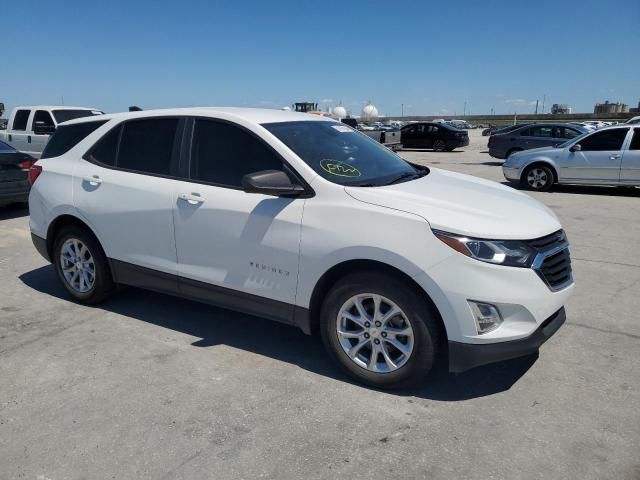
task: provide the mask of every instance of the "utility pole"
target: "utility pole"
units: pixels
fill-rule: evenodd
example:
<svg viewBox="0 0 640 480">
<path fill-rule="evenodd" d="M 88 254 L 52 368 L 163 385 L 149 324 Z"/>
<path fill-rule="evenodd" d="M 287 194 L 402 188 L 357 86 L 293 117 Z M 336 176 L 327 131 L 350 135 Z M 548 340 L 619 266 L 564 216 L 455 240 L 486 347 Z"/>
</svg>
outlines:
<svg viewBox="0 0 640 480">
<path fill-rule="evenodd" d="M 544 114 L 545 108 L 546 95 L 545 93 L 543 97 L 542 110 L 542 114 Z"/>
<path fill-rule="evenodd" d="M 404 117 L 404 105 L 402 102 L 401 107 L 401 117 Z"/>
<path fill-rule="evenodd" d="M 536 116 L 538 113 L 538 102 L 539 102 L 537 98 L 536 102 L 535 111 Z"/>
<path fill-rule="evenodd" d="M 467 103 L 465 99 L 464 103 L 463 112 L 463 118 L 466 114 L 466 105 Z"/>
</svg>

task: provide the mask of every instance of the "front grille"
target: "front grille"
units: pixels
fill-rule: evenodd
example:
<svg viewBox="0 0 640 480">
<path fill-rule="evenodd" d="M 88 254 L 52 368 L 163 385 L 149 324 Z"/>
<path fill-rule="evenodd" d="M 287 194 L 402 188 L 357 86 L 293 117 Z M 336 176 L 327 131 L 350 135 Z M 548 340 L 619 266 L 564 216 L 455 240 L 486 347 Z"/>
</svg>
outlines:
<svg viewBox="0 0 640 480">
<path fill-rule="evenodd" d="M 527 242 L 539 251 L 533 266 L 534 269 L 551 290 L 559 290 L 570 284 L 573 280 L 572 276 L 571 261 L 566 238 L 564 231 L 560 230 L 549 235 Z"/>
<path fill-rule="evenodd" d="M 566 240 L 565 235 L 563 230 L 559 230 L 551 234 L 537 239 L 531 240 L 527 243 L 533 247 L 539 250 L 546 250 L 554 247 L 560 244 Z"/>
<path fill-rule="evenodd" d="M 566 248 L 556 253 L 545 258 L 538 270 L 538 271 L 541 276 L 552 289 L 556 289 L 560 288 L 564 285 L 570 283 L 572 279 L 572 271 L 569 250 Z"/>
</svg>

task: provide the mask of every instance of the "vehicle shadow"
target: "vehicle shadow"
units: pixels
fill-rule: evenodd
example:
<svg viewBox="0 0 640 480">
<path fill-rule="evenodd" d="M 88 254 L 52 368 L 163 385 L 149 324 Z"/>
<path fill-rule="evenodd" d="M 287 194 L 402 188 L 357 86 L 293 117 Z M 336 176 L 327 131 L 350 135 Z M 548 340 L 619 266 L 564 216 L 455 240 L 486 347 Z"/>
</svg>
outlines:
<svg viewBox="0 0 640 480">
<path fill-rule="evenodd" d="M 104 304 L 94 307 L 199 338 L 192 346 L 198 348 L 209 348 L 218 345 L 226 345 L 296 365 L 311 372 L 347 383 L 355 384 L 331 362 L 318 338 L 307 336 L 297 328 L 260 318 L 238 313 L 191 301 L 134 288 L 125 288 Z M 477 368 L 461 374 L 451 374 L 443 367 L 434 370 L 422 385 L 409 389 L 380 392 L 389 395 L 409 396 L 442 401 L 457 401 L 486 396 L 508 390 L 534 364 L 536 357 L 527 357 L 521 359 Z M 53 266 L 48 265 L 22 274 L 19 278 L 27 286 L 41 293 L 70 301 L 70 298 L 59 281 Z"/>
<path fill-rule="evenodd" d="M 28 216 L 29 212 L 28 207 L 24 206 L 12 205 L 8 205 L 10 206 L 0 207 L 0 221 L 5 220 L 22 217 Z"/>
<path fill-rule="evenodd" d="M 576 185 L 554 185 L 551 191 L 541 193 L 551 194 L 556 193 L 587 195 L 599 195 L 625 197 L 640 197 L 640 188 L 612 186 L 598 186 Z M 517 182 L 513 182 L 503 181 L 502 184 L 508 186 L 521 190 L 528 191 Z"/>
</svg>

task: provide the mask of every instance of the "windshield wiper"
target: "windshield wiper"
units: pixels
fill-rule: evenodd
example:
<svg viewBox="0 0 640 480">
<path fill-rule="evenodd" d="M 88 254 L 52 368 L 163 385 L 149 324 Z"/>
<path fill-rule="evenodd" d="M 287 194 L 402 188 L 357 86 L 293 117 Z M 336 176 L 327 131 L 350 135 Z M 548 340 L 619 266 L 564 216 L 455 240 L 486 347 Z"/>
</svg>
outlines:
<svg viewBox="0 0 640 480">
<path fill-rule="evenodd" d="M 384 185 L 391 185 L 410 177 L 414 177 L 411 179 L 415 179 L 420 178 L 424 176 L 429 172 L 427 171 L 420 171 L 416 172 L 406 172 L 396 177 Z"/>
</svg>

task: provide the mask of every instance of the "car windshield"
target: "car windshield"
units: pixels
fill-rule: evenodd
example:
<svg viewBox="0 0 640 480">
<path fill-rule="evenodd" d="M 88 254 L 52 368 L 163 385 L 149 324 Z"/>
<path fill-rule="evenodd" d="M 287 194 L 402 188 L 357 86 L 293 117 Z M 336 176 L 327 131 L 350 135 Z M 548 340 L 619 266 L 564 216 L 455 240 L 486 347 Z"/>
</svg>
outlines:
<svg viewBox="0 0 640 480">
<path fill-rule="evenodd" d="M 295 121 L 289 122 L 262 124 L 263 126 L 285 144 L 322 177 L 334 183 L 355 186 L 379 186 L 402 181 L 407 181 L 427 174 L 429 170 L 418 170 L 390 150 L 369 137 L 343 124 L 327 121 Z"/>
<path fill-rule="evenodd" d="M 86 110 L 82 109 L 74 110 L 65 109 L 63 110 L 53 110 L 53 114 L 55 118 L 57 123 L 60 123 L 74 119 L 87 117 L 96 115 L 100 115 L 105 113 L 97 110 Z"/>
</svg>

